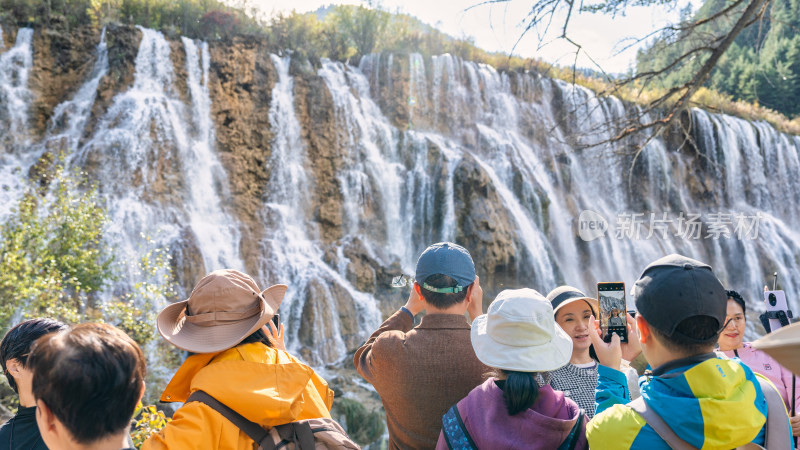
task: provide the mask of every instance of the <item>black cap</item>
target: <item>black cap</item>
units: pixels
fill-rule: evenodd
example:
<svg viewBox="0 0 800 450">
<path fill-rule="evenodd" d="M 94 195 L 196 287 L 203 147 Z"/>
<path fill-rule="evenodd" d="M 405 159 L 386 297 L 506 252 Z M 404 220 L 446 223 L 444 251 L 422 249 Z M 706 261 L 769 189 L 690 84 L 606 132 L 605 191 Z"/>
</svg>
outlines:
<svg viewBox="0 0 800 450">
<path fill-rule="evenodd" d="M 655 261 L 646 267 L 634 285 L 635 307 L 648 323 L 666 335 L 671 336 L 676 333 L 675 328 L 685 319 L 696 316 L 708 316 L 717 320 L 719 330 L 724 325 L 726 316 L 727 298 L 725 289 L 719 279 L 714 275 L 710 266 L 699 261 L 677 254 L 671 254 Z M 685 336 L 693 340 L 692 336 Z"/>
</svg>

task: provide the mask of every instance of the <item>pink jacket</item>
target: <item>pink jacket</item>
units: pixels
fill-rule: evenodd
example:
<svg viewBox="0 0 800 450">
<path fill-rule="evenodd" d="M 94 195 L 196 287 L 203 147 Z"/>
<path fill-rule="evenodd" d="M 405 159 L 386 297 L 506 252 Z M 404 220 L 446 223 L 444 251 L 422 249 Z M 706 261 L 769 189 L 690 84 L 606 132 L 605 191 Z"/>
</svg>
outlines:
<svg viewBox="0 0 800 450">
<path fill-rule="evenodd" d="M 775 360 L 767 354 L 762 351 L 754 349 L 749 342 L 744 342 L 744 347 L 733 351 L 728 351 L 722 352 L 729 357 L 737 357 L 754 371 L 767 377 L 775 386 L 781 395 L 788 410 L 791 411 L 791 402 L 793 375 L 790 371 L 782 366 Z M 800 413 L 800 377 L 796 379 L 795 399 L 795 409 L 796 413 Z"/>
</svg>

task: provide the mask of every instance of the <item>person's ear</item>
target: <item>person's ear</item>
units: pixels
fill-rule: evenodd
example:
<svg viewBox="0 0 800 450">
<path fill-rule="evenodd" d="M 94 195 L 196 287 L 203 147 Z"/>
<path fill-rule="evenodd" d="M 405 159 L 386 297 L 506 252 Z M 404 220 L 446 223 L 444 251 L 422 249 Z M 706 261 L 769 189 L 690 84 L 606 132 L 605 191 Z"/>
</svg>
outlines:
<svg viewBox="0 0 800 450">
<path fill-rule="evenodd" d="M 138 397 L 137 403 L 141 402 L 141 398 L 142 399 L 146 389 L 146 385 L 144 381 L 142 381 L 142 387 L 141 385 L 140 393 Z"/>
<path fill-rule="evenodd" d="M 40 399 L 36 399 L 37 413 L 37 422 L 41 431 L 46 431 L 51 433 L 56 431 L 55 416 L 47 405 Z"/>
<path fill-rule="evenodd" d="M 635 318 L 639 337 L 639 342 L 643 344 L 649 341 L 652 337 L 652 333 L 650 332 L 649 325 L 639 313 Z"/>
<path fill-rule="evenodd" d="M 418 282 L 414 282 L 413 288 L 419 298 L 420 302 L 427 303 L 424 296 L 422 295 L 421 290 L 421 286 Z"/>
<path fill-rule="evenodd" d="M 6 361 L 6 367 L 8 371 L 11 375 L 17 377 L 20 372 L 23 368 L 23 366 L 19 359 L 15 358 L 12 358 Z"/>
</svg>

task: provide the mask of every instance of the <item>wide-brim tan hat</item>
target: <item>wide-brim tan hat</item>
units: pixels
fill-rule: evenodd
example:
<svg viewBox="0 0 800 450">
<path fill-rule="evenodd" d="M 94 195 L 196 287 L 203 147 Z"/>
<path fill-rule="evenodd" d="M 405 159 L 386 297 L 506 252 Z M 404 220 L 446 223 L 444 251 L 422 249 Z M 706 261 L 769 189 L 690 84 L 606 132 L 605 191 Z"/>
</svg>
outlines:
<svg viewBox="0 0 800 450">
<path fill-rule="evenodd" d="M 754 348 L 765 352 L 794 374 L 800 376 L 800 323 L 796 323 L 781 328 L 751 343 Z"/>
<path fill-rule="evenodd" d="M 229 268 L 212 272 L 198 282 L 188 299 L 165 307 L 160 313 L 157 320 L 158 331 L 168 342 L 181 349 L 195 353 L 213 353 L 231 348 L 267 323 L 279 308 L 288 286 L 279 284 L 261 291 L 253 279 L 248 275 Z"/>
<path fill-rule="evenodd" d="M 503 290 L 489 307 L 487 313 L 478 317 L 472 322 L 471 339 L 477 358 L 488 366 L 500 369 L 523 372 L 542 372 L 555 370 L 567 364 L 571 358 L 573 345 L 572 340 L 555 322 L 551 303 L 538 292 L 532 289 Z"/>
</svg>

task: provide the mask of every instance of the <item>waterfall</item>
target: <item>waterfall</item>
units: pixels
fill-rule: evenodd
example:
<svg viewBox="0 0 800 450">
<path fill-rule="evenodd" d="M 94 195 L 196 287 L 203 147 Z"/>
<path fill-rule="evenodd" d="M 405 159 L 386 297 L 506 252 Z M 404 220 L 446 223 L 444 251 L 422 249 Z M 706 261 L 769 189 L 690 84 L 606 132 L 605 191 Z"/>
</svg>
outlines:
<svg viewBox="0 0 800 450">
<path fill-rule="evenodd" d="M 596 281 L 624 281 L 629 289 L 647 263 L 668 253 L 679 252 L 711 264 L 726 286 L 743 292 L 754 311 L 762 309 L 761 290 L 775 270 L 792 306 L 799 309 L 800 234 L 792 224 L 800 220 L 800 210 L 794 197 L 800 190 L 800 137 L 779 133 L 768 124 L 698 110 L 690 111 L 691 136 L 680 150 L 668 136 L 647 142 L 636 136 L 606 143 L 619 132 L 613 124 L 639 112 L 634 105 L 534 73 L 502 71 L 450 55 L 365 55 L 356 66 L 322 59 L 315 71 L 288 56 L 269 55 L 268 119 L 270 140 L 262 160 L 242 162 L 266 173 L 262 197 L 244 199 L 259 206 L 256 224 L 240 224 L 224 160 L 218 156 L 214 112 L 225 107 L 212 93 L 231 88 L 222 78 L 229 60 L 211 61 L 211 56 L 232 50 L 185 38 L 170 43 L 160 32 L 142 28 L 132 85 L 100 109 L 97 91 L 109 77 L 109 50 L 102 32 L 91 71 L 71 97 L 55 107 L 46 128 L 36 137 L 29 124 L 35 97 L 27 85 L 33 68 L 33 30 L 21 28 L 13 46 L 0 47 L 0 126 L 9 131 L 0 138 L 0 219 L 5 218 L 21 194 L 29 168 L 43 152 L 64 149 L 69 164 L 97 182 L 111 218 L 106 237 L 128 272 L 108 294 L 124 290 L 138 278 L 134 263 L 152 247 L 168 247 L 182 285 L 190 289 L 196 276 L 224 266 L 251 272 L 260 283 L 290 285 L 280 312 L 287 327 L 287 346 L 313 364 L 339 363 L 369 335 L 406 291 L 391 290 L 386 279 L 401 273 L 413 275 L 416 258 L 427 245 L 445 239 L 470 246 L 489 300 L 502 288 L 532 287 L 544 293 L 565 282 L 594 294 Z M 335 201 L 336 221 L 322 222 L 319 209 Z M 308 138 L 318 131 L 332 148 L 319 160 L 319 143 Z M 300 111 L 313 89 L 327 90 L 317 104 Z M 171 52 L 183 45 L 186 66 L 176 67 Z M 241 254 L 254 255 L 255 267 L 247 267 Z M 645 146 L 634 166 L 633 149 Z M 247 243 L 242 236 L 258 236 Z"/>
<path fill-rule="evenodd" d="M 244 271 L 244 266 L 239 250 L 241 237 L 237 223 L 222 207 L 223 198 L 229 198 L 227 176 L 214 151 L 216 140 L 214 126 L 211 116 L 211 102 L 208 88 L 210 57 L 207 42 L 202 42 L 199 50 L 192 39 L 183 37 L 182 41 L 187 55 L 186 68 L 188 76 L 188 85 L 192 103 L 190 115 L 193 127 L 188 145 L 181 149 L 185 180 L 189 180 L 190 202 L 186 207 L 190 220 L 191 227 L 198 240 L 198 245 L 203 254 L 206 273 L 221 268 L 231 268 Z"/>
<path fill-rule="evenodd" d="M 15 45 L 0 56 L 0 103 L 3 107 L 0 111 L 0 124 L 6 132 L 3 141 L 7 141 L 7 137 L 15 137 L 24 136 L 27 132 L 28 110 L 32 98 L 32 94 L 28 87 L 28 80 L 33 63 L 33 28 L 19 28 Z"/>
<path fill-rule="evenodd" d="M 191 40 L 184 40 L 188 78 L 187 82 L 193 106 L 188 111 L 175 89 L 173 64 L 170 58 L 170 46 L 161 33 L 140 27 L 142 37 L 135 63 L 134 85 L 127 91 L 117 95 L 85 145 L 73 155 L 72 163 L 87 170 L 99 182 L 101 195 L 105 197 L 111 222 L 106 235 L 122 260 L 127 262 L 128 280 L 136 279 L 136 261 L 150 250 L 146 242 L 154 246 L 170 249 L 178 267 L 191 270 L 196 276 L 221 267 L 240 268 L 238 224 L 221 209 L 220 195 L 224 195 L 225 176 L 213 152 L 213 128 L 209 119 L 208 74 L 208 50 L 203 44 L 199 56 L 197 47 Z M 183 280 L 189 287 L 195 280 Z"/>
<path fill-rule="evenodd" d="M 325 263 L 322 250 L 317 242 L 318 238 L 315 228 L 308 221 L 309 196 L 313 189 L 313 180 L 308 177 L 308 160 L 300 134 L 301 127 L 294 110 L 293 80 L 289 74 L 290 57 L 270 55 L 278 74 L 278 81 L 273 88 L 269 116 L 270 126 L 275 131 L 269 164 L 271 174 L 262 216 L 267 229 L 262 254 L 266 256 L 260 271 L 261 278 L 274 283 L 289 283 L 289 288 L 279 311 L 287 328 L 287 341 L 290 348 L 315 363 L 330 363 L 341 359 L 347 352 L 338 317 L 337 297 L 346 296 L 354 301 L 359 317 L 360 334 L 365 334 L 379 323 L 380 317 L 373 299 L 367 294 L 358 291 L 336 270 Z M 303 352 L 302 347 L 311 351 Z"/>
<path fill-rule="evenodd" d="M 719 204 L 696 198 L 691 180 L 697 172 L 685 155 L 669 150 L 661 138 L 647 143 L 631 138 L 619 143 L 600 144 L 576 150 L 576 141 L 595 144 L 611 139 L 617 132 L 611 124 L 622 122 L 631 107 L 612 97 L 600 98 L 586 88 L 530 75 L 500 74 L 492 68 L 444 55 L 431 57 L 432 72 L 426 75 L 423 57 L 412 55 L 409 62 L 409 122 L 414 130 L 402 132 L 401 142 L 413 142 L 421 137 L 456 156 L 455 165 L 468 156 L 477 161 L 490 180 L 513 223 L 519 250 L 528 253 L 524 263 L 530 267 L 527 285 L 545 293 L 560 283 L 574 284 L 593 294 L 596 281 L 625 281 L 629 288 L 647 263 L 668 253 L 679 252 L 710 263 L 726 286 L 746 292 L 755 310 L 763 309 L 759 293 L 773 267 L 782 274 L 786 292 L 798 292 L 798 282 L 790 275 L 797 272 L 798 236 L 791 226 L 800 212 L 790 197 L 799 190 L 798 138 L 784 135 L 762 122 L 753 123 L 729 116 L 694 110 L 695 138 L 703 157 L 713 162 L 710 170 L 720 176 Z M 602 238 L 589 242 L 578 238 L 580 213 L 588 209 L 605 218 L 608 229 Z M 379 56 L 371 56 L 373 62 L 359 66 L 371 83 L 390 83 L 375 74 L 389 74 L 381 66 Z M 679 234 L 678 226 L 688 224 L 696 214 L 702 228 L 699 236 Z M 436 181 L 428 180 L 410 194 L 427 200 Z M 632 172 L 633 154 L 623 149 L 638 144 L 646 145 Z M 419 98 L 433 99 L 433 121 L 424 121 L 425 109 Z M 748 223 L 758 220 L 758 238 L 746 233 Z M 405 143 L 400 152 L 413 159 L 416 149 Z M 420 231 L 424 215 L 403 229 Z M 368 104 L 371 90 L 359 91 L 359 102 Z M 416 243 L 411 255 L 425 248 L 410 235 L 409 241 Z M 450 204 L 449 196 L 426 208 Z M 728 232 L 715 237 L 711 227 L 723 228 Z M 407 269 L 412 261 L 406 257 L 402 266 Z M 800 303 L 792 299 L 795 310 Z"/>
<path fill-rule="evenodd" d="M 15 45 L 4 53 L 0 54 L 0 127 L 4 130 L 0 139 L 0 221 L 4 221 L 24 191 L 27 170 L 35 160 L 26 150 L 28 140 L 27 135 L 28 112 L 33 95 L 28 86 L 28 79 L 33 63 L 32 50 L 33 30 L 29 28 L 19 28 Z M 0 29 L 0 43 L 2 43 L 2 29 Z"/>
<path fill-rule="evenodd" d="M 71 100 L 61 103 L 55 108 L 49 124 L 45 145 L 54 149 L 74 152 L 77 148 L 85 130 L 87 121 L 89 117 L 96 98 L 98 85 L 108 71 L 108 52 L 106 40 L 106 30 L 104 26 L 101 33 L 101 38 L 96 50 L 96 59 L 89 80 L 82 85 Z M 59 144 L 63 147 L 58 148 Z"/>
</svg>

